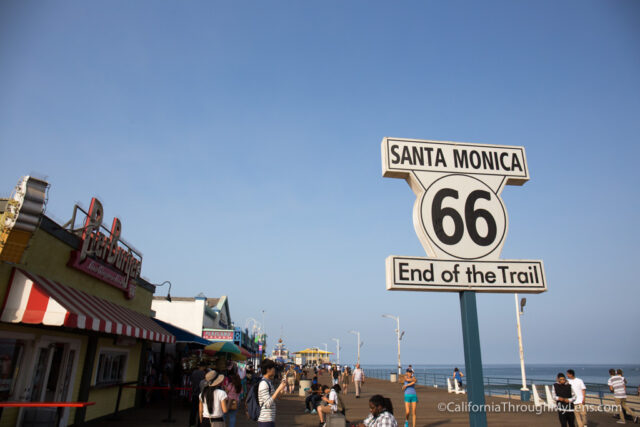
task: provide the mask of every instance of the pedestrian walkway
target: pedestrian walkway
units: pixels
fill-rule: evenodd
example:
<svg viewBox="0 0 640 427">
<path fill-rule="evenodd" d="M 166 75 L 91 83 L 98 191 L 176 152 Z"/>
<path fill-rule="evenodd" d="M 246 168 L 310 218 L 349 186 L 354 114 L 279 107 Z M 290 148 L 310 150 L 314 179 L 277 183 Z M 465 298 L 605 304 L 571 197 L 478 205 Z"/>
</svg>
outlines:
<svg viewBox="0 0 640 427">
<path fill-rule="evenodd" d="M 467 395 L 448 394 L 446 390 L 423 386 L 416 386 L 418 397 L 417 426 L 423 427 L 450 426 L 468 426 L 468 412 L 464 411 L 467 400 Z M 537 414 L 532 403 L 528 404 L 517 401 L 487 396 L 487 404 L 494 408 L 494 412 L 489 412 L 487 416 L 489 426 L 520 427 L 554 426 L 559 425 L 557 414 L 553 411 Z M 404 426 L 404 403 L 400 384 L 376 379 L 367 379 L 360 398 L 356 400 L 352 385 L 345 400 L 347 419 L 352 423 L 361 421 L 369 414 L 368 401 L 373 394 L 381 394 L 392 399 L 394 411 L 400 427 Z M 117 426 L 122 427 L 138 427 L 168 425 L 183 427 L 188 426 L 189 409 L 187 405 L 176 404 L 173 410 L 174 423 L 163 423 L 167 416 L 167 404 L 160 402 L 145 408 L 126 411 L 118 422 L 106 420 L 89 422 L 86 426 L 95 427 Z M 304 414 L 304 398 L 296 394 L 282 396 L 277 402 L 277 423 L 278 427 L 302 426 L 317 427 L 319 423 L 318 415 Z M 589 426 L 609 426 L 618 425 L 610 413 L 589 413 Z M 244 413 L 239 413 L 237 419 L 237 427 L 256 427 L 256 423 L 247 419 Z M 330 384 L 329 376 L 325 375 L 319 378 L 321 384 Z M 520 405 L 525 405 L 528 411 L 521 410 Z M 518 411 L 512 410 L 518 405 Z"/>
</svg>

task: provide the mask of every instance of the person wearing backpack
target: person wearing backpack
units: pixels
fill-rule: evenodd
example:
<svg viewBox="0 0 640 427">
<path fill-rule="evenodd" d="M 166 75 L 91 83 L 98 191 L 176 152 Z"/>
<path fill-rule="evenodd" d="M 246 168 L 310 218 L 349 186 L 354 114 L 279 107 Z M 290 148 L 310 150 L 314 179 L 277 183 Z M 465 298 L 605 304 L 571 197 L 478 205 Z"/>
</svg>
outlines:
<svg viewBox="0 0 640 427">
<path fill-rule="evenodd" d="M 272 382 L 275 375 L 275 363 L 269 359 L 265 359 L 261 365 L 262 379 L 259 381 L 257 389 L 257 401 L 259 409 L 259 415 L 257 419 L 258 423 L 258 427 L 275 427 L 276 411 L 276 400 L 282 393 L 285 389 L 286 385 L 286 380 L 281 382 L 278 387 L 274 389 Z"/>
</svg>

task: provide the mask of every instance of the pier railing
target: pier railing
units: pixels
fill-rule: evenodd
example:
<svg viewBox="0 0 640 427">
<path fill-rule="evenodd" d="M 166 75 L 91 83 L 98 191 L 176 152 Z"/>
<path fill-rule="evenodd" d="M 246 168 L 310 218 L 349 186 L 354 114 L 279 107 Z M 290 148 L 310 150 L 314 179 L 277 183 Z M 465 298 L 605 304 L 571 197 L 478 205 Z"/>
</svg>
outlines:
<svg viewBox="0 0 640 427">
<path fill-rule="evenodd" d="M 484 377 L 484 386 L 486 395 L 511 399 L 520 399 L 520 389 L 522 386 L 522 381 L 518 379 L 503 377 Z M 606 384 L 589 383 L 585 383 L 587 390 L 587 404 L 614 405 L 613 395 Z M 447 389 L 447 378 L 452 379 L 451 375 L 423 372 L 418 371 L 414 373 L 417 380 L 417 384 L 432 387 Z M 546 401 L 545 385 L 551 387 L 554 381 L 548 379 L 544 379 L 527 378 L 527 384 L 530 389 L 532 384 L 535 384 L 541 399 Z M 367 377 L 385 380 L 390 380 L 390 376 L 393 372 L 388 369 L 374 368 L 376 369 L 365 368 L 364 371 Z M 628 402 L 632 408 L 640 409 L 640 396 L 637 395 L 639 389 L 637 385 L 627 385 Z M 466 383 L 462 385 L 466 388 Z"/>
</svg>

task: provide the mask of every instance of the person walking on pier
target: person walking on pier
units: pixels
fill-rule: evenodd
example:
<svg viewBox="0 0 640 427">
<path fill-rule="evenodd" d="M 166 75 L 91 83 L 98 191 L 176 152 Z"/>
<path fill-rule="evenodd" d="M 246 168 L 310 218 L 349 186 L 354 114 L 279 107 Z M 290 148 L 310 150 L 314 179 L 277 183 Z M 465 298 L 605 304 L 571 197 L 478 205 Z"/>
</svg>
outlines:
<svg viewBox="0 0 640 427">
<path fill-rule="evenodd" d="M 562 373 L 558 373 L 556 383 L 553 384 L 552 391 L 552 395 L 557 404 L 558 415 L 561 427 L 575 427 L 575 422 L 573 403 L 575 400 L 576 396 L 570 384 L 566 382 L 566 376 Z"/>
<path fill-rule="evenodd" d="M 205 379 L 207 384 L 200 395 L 199 410 L 199 420 L 202 425 L 204 419 L 208 419 L 210 427 L 225 427 L 224 414 L 228 412 L 228 396 L 221 386 L 225 376 L 213 370 L 206 374 Z"/>
<path fill-rule="evenodd" d="M 192 399 L 190 412 L 189 423 L 190 426 L 199 426 L 198 418 L 199 418 L 198 414 L 200 398 L 199 397 L 201 391 L 200 387 L 200 383 L 204 381 L 206 373 L 205 371 L 206 367 L 206 363 L 201 361 L 198 365 L 197 369 L 192 372 L 190 376 L 191 394 L 191 399 Z"/>
<path fill-rule="evenodd" d="M 415 385 L 417 381 L 413 375 L 413 371 L 407 368 L 404 381 L 402 388 L 404 392 L 405 409 L 406 415 L 405 427 L 409 427 L 409 422 L 410 416 L 412 413 L 412 427 L 416 427 L 416 409 L 418 400 Z"/>
<path fill-rule="evenodd" d="M 637 422 L 639 418 L 638 414 L 628 406 L 627 402 L 626 385 L 626 379 L 613 369 L 609 370 L 610 377 L 608 383 L 609 388 L 614 394 L 614 400 L 619 409 L 620 419 L 617 423 L 626 424 L 625 416 L 623 410 L 633 417 L 634 422 Z"/>
<path fill-rule="evenodd" d="M 355 387 L 355 390 L 356 398 L 360 397 L 361 388 L 364 383 L 365 379 L 365 377 L 364 372 L 360 366 L 358 362 L 352 376 Z"/>
<path fill-rule="evenodd" d="M 454 369 L 453 376 L 453 380 L 457 382 L 459 387 L 462 388 L 462 377 L 464 376 L 456 366 Z"/>
<path fill-rule="evenodd" d="M 296 372 L 293 366 L 291 365 L 290 365 L 285 375 L 286 379 L 287 387 L 287 393 L 293 394 L 295 389 L 296 379 Z"/>
<path fill-rule="evenodd" d="M 583 427 L 587 426 L 587 416 L 585 403 L 586 395 L 586 387 L 583 381 L 579 378 L 575 378 L 575 371 L 568 368 L 567 373 L 568 381 L 572 388 L 576 396 L 576 400 L 574 402 L 574 408 L 575 420 L 578 427 Z"/>
<path fill-rule="evenodd" d="M 350 382 L 350 368 L 348 367 L 343 367 L 341 378 L 342 394 L 346 395 L 348 391 L 348 386 Z"/>
<path fill-rule="evenodd" d="M 229 371 L 229 373 L 224 382 L 223 385 L 228 397 L 228 411 L 224 416 L 225 420 L 228 420 L 228 427 L 236 427 L 236 418 L 239 406 L 240 399 L 243 389 L 241 379 L 237 372 L 237 367 L 233 366 Z"/>
<path fill-rule="evenodd" d="M 335 365 L 332 370 L 332 381 L 333 385 L 339 384 L 341 372 L 340 371 L 339 365 Z"/>
<path fill-rule="evenodd" d="M 370 415 L 357 427 L 398 427 L 397 421 L 393 415 L 393 407 L 390 399 L 386 398 L 381 395 L 374 395 L 369 399 Z"/>
</svg>

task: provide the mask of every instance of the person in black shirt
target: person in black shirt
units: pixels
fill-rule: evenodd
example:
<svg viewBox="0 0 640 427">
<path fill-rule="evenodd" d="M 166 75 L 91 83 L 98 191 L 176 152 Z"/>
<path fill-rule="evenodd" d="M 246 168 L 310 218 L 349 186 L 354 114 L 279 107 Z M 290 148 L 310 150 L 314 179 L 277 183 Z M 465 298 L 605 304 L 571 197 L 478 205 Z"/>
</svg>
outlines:
<svg viewBox="0 0 640 427">
<path fill-rule="evenodd" d="M 556 402 L 560 424 L 563 427 L 575 427 L 575 420 L 573 404 L 576 398 L 576 396 L 570 384 L 566 380 L 566 376 L 562 373 L 557 374 L 557 381 L 553 384 L 552 395 Z"/>
<path fill-rule="evenodd" d="M 317 384 L 313 384 L 311 388 L 311 393 L 306 397 L 305 402 L 305 413 L 309 413 L 316 414 L 317 412 L 317 406 L 321 404 L 322 398 L 322 393 L 323 391 L 321 386 Z"/>
<path fill-rule="evenodd" d="M 192 426 L 199 426 L 198 414 L 200 387 L 200 383 L 205 379 L 205 375 L 206 363 L 201 361 L 198 365 L 197 369 L 192 372 L 190 376 L 191 392 L 191 399 L 192 399 L 190 412 L 189 425 Z"/>
</svg>

